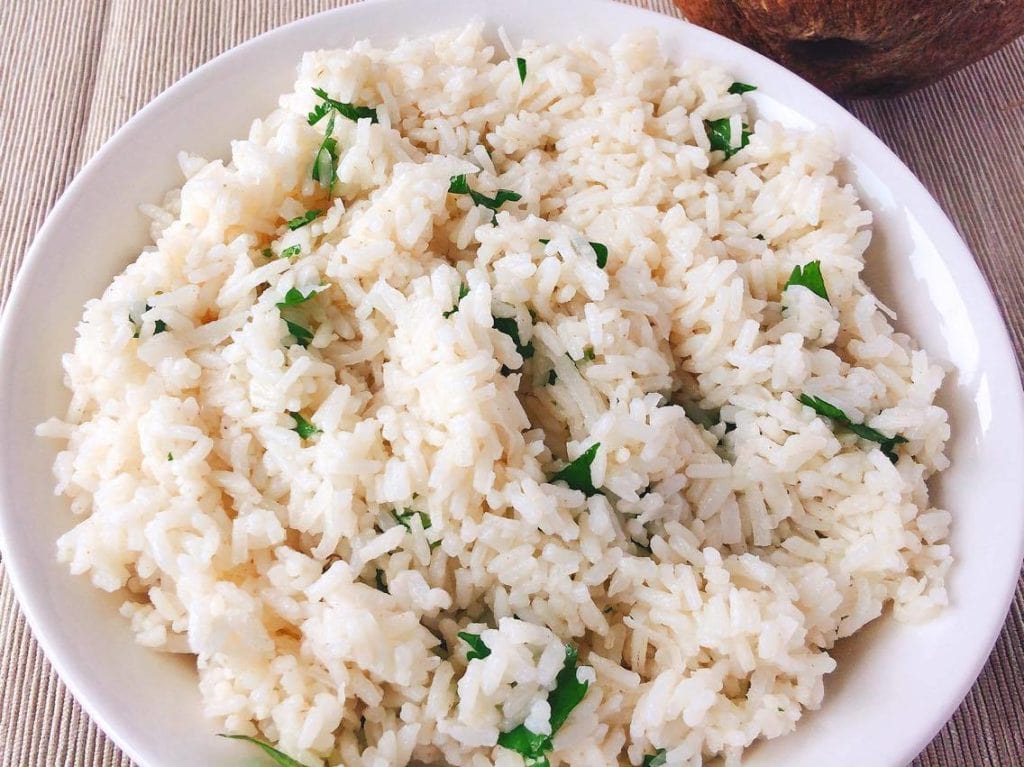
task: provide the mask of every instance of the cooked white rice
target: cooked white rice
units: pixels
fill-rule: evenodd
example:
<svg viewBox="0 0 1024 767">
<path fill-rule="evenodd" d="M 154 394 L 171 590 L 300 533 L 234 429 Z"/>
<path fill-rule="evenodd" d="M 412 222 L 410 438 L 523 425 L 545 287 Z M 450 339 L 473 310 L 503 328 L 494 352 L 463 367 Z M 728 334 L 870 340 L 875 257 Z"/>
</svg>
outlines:
<svg viewBox="0 0 1024 767">
<path fill-rule="evenodd" d="M 151 214 L 154 242 L 84 312 L 74 351 L 64 357 L 71 407 L 39 431 L 68 443 L 55 462 L 58 488 L 82 520 L 58 541 L 58 557 L 101 589 L 125 593 L 123 614 L 144 646 L 194 655 L 210 730 L 260 736 L 308 765 L 523 765 L 520 754 L 496 744 L 499 734 L 523 723 L 538 735 L 551 731 L 549 696 L 570 644 L 578 648 L 586 695 L 554 738 L 551 765 L 636 765 L 659 750 L 668 767 L 738 761 L 746 745 L 790 732 L 804 711 L 821 705 L 831 646 L 891 608 L 896 620 L 923 619 L 946 604 L 948 513 L 930 507 L 925 479 L 946 466 L 947 414 L 932 402 L 944 375 L 890 320 L 861 278 L 872 216 L 832 174 L 838 157 L 826 132 L 795 132 L 754 117 L 727 73 L 704 62 L 669 63 L 651 34 L 629 35 L 608 50 L 585 44 L 494 48 L 478 25 L 383 50 L 367 44 L 304 56 L 293 92 L 232 147 L 230 163 L 181 155 L 186 184 Z M 338 182 L 329 196 L 310 174 L 328 122 L 307 123 L 315 86 L 342 101 L 377 107 L 378 123 L 337 118 Z M 820 397 L 886 435 L 904 435 L 895 465 L 872 443 L 800 403 L 800 394 Z M 730 158 L 711 150 L 704 121 L 724 118 L 754 127 L 748 145 Z M 592 496 L 547 479 L 595 443 Z M 503 187 L 523 196 L 493 213 L 448 189 L 459 173 L 488 197 Z M 820 260 L 829 301 L 800 285 L 783 288 L 793 268 Z M 460 630 L 479 634 L 492 654 L 469 662 Z M 493 317 L 515 318 L 527 361 Z M 315 333 L 307 349 L 297 343 L 281 315 Z M 291 287 L 316 296 L 294 308 L 277 308 Z M 284 223 L 312 208 L 326 213 L 293 232 Z M 303 439 L 291 412 L 300 414 L 321 431 Z M 604 269 L 588 241 L 608 246 Z M 528 63 L 523 84 L 514 58 Z"/>
</svg>

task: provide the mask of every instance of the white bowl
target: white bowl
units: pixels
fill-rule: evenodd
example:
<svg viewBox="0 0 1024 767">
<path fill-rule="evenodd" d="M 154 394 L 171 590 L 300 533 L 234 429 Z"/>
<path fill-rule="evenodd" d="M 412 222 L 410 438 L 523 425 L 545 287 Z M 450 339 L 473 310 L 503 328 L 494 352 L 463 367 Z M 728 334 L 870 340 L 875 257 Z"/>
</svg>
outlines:
<svg viewBox="0 0 1024 767">
<path fill-rule="evenodd" d="M 957 560 L 949 580 L 952 604 L 939 618 L 920 626 L 901 625 L 886 616 L 837 649 L 840 669 L 827 680 L 824 708 L 801 719 L 795 734 L 755 747 L 745 765 L 798 767 L 903 766 L 921 750 L 952 713 L 977 676 L 1002 625 L 1021 562 L 1024 531 L 1022 476 L 1024 408 L 1014 355 L 993 298 L 957 232 L 924 188 L 884 145 L 842 108 L 792 73 L 727 39 L 668 17 L 617 4 L 587 0 L 448 0 L 379 0 L 324 13 L 280 28 L 230 51 L 177 83 L 129 121 L 80 173 L 51 214 L 28 255 L 3 318 L 0 347 L 5 372 L 0 383 L 0 532 L 4 561 L 33 631 L 61 677 L 94 719 L 141 766 L 200 764 L 212 767 L 238 765 L 250 749 L 215 737 L 201 713 L 192 663 L 135 646 L 125 621 L 117 615 L 118 598 L 100 593 L 55 562 L 55 539 L 73 523 L 65 502 L 53 496 L 51 470 L 55 447 L 34 437 L 33 426 L 66 407 L 59 356 L 70 349 L 83 302 L 99 294 L 146 242 L 147 226 L 136 208 L 180 184 L 175 155 L 182 147 L 207 157 L 225 157 L 231 138 L 246 135 L 250 120 L 273 109 L 278 94 L 289 90 L 297 60 L 305 49 L 346 46 L 366 36 L 381 44 L 482 18 L 512 36 L 562 42 L 581 35 L 605 45 L 630 29 L 657 28 L 671 57 L 702 57 L 726 65 L 739 80 L 758 84 L 751 97 L 758 113 L 796 127 L 829 126 L 846 160 L 842 171 L 875 215 L 875 236 L 869 254 L 868 281 L 885 302 L 899 311 L 898 328 L 911 333 L 934 357 L 949 361 L 956 371 L 940 395 L 952 425 L 951 467 L 933 486 L 939 504 L 953 511 L 952 547 Z"/>
</svg>

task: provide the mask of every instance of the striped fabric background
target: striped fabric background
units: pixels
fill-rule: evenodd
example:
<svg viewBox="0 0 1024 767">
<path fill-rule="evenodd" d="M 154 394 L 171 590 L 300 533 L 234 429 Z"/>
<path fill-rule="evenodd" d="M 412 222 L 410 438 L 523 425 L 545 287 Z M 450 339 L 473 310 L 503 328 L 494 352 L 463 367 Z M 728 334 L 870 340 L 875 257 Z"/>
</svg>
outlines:
<svg viewBox="0 0 1024 767">
<path fill-rule="evenodd" d="M 0 302 L 6 297 L 27 248 L 50 208 L 77 171 L 123 122 L 159 92 L 202 63 L 252 36 L 300 17 L 345 3 L 334 0 L 0 0 L 0 273 Z M 1024 38 L 1000 52 L 928 89 L 890 101 L 852 103 L 848 107 L 900 155 L 933 193 L 961 230 L 998 297 L 1020 359 L 1024 338 Z M 55 675 L 28 631 L 0 562 L 0 767 L 129 767 L 129 762 L 92 723 Z M 915 763 L 914 767 L 1014 767 L 1024 762 L 1024 595 L 1019 589 L 1007 623 L 984 673 L 955 716 Z M 677 15 L 669 0 L 632 0 L 633 4 Z"/>
</svg>

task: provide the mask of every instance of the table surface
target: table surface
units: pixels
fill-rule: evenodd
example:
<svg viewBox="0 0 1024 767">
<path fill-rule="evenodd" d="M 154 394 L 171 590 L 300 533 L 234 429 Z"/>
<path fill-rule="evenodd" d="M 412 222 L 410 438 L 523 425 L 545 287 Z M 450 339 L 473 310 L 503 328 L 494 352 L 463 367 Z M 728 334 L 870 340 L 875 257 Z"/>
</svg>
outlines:
<svg viewBox="0 0 1024 767">
<path fill-rule="evenodd" d="M 278 25 L 345 3 L 332 0 L 5 0 L 0 5 L 0 24 L 5 42 L 0 48 L 0 303 L 5 299 L 32 238 L 63 189 L 102 143 L 131 115 L 176 80 L 228 48 Z M 960 229 L 994 291 L 1008 324 L 1019 362 L 1024 350 L 1024 203 L 1024 37 L 999 52 L 929 88 L 893 100 L 852 102 L 847 107 L 888 144 L 923 181 Z M 0 562 L 0 767 L 129 767 L 130 763 L 90 720 L 53 672 L 28 630 Z M 1024 590 L 1018 588 L 1006 625 L 979 680 L 952 719 L 914 763 L 915 767 L 1007 767 L 1024 764 L 1024 677 L 1018 671 L 1024 661 Z M 668 0 L 632 0 L 633 4 L 679 15 Z"/>
</svg>

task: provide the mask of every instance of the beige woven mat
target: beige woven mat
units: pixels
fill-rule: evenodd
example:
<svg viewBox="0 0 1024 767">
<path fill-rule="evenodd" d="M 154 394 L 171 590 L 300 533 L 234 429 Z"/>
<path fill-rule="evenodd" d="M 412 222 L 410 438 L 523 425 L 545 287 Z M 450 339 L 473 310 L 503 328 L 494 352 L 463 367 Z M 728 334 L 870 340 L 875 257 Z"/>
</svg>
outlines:
<svg viewBox="0 0 1024 767">
<path fill-rule="evenodd" d="M 327 0 L 0 0 L 0 241 L 0 300 L 6 297 L 29 242 L 59 195 L 81 166 L 125 120 L 158 93 L 203 62 L 249 38 L 288 21 L 344 3 Z M 1024 346 L 1024 48 L 1024 39 L 927 90 L 892 101 L 854 103 L 851 110 L 899 154 L 934 194 L 962 232 L 997 295 L 1020 358 Z M 0 767 L 129 767 L 129 762 L 91 722 L 57 678 L 28 632 L 0 563 Z M 1024 595 L 1019 589 L 1007 625 L 983 674 L 955 716 L 914 764 L 918 767 L 1013 767 L 1024 764 L 1024 680 L 1019 669 L 1024 659 Z M 635 4 L 675 14 L 669 0 L 632 0 Z"/>
</svg>

